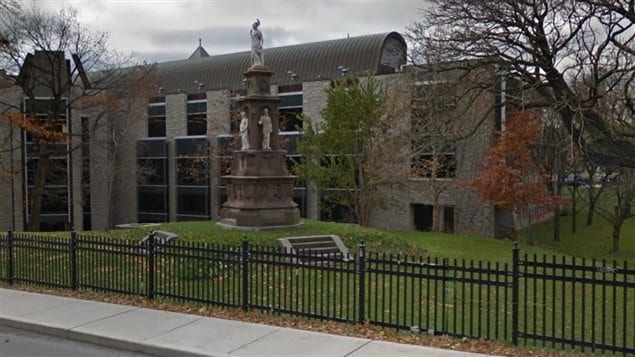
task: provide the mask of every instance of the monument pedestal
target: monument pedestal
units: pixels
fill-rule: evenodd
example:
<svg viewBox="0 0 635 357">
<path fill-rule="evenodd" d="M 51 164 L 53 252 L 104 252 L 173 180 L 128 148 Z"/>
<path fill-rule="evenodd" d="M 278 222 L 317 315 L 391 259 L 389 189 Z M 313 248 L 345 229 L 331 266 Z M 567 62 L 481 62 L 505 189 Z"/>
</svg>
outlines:
<svg viewBox="0 0 635 357">
<path fill-rule="evenodd" d="M 300 214 L 297 204 L 293 200 L 293 185 L 295 177 L 290 175 L 286 167 L 286 151 L 281 149 L 279 145 L 278 104 L 279 98 L 270 94 L 270 78 L 273 73 L 269 68 L 262 66 L 253 66 L 245 74 L 248 81 L 246 96 L 236 101 L 241 111 L 245 113 L 248 119 L 248 149 L 234 151 L 230 176 L 223 176 L 227 183 L 227 201 L 223 204 L 220 214 L 221 218 L 220 225 L 230 228 L 251 230 L 295 226 L 301 225 Z M 263 149 L 263 133 L 262 126 L 259 122 L 263 115 L 270 115 L 272 129 L 269 140 L 270 149 Z"/>
</svg>

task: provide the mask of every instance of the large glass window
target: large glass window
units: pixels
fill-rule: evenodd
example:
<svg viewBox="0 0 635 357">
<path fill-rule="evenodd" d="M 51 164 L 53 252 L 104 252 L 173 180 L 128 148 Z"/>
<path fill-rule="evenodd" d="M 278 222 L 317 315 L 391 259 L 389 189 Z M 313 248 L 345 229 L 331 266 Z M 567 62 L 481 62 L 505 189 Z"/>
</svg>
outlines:
<svg viewBox="0 0 635 357">
<path fill-rule="evenodd" d="M 457 139 L 456 132 L 463 122 L 463 118 L 457 114 L 457 88 L 455 84 L 436 80 L 418 82 L 414 88 L 411 106 L 411 129 L 413 136 L 411 143 L 412 156 L 411 167 L 411 178 L 453 178 L 456 174 L 456 154 L 455 143 Z"/>
<path fill-rule="evenodd" d="M 44 179 L 44 186 L 63 186 L 67 185 L 68 177 L 67 159 L 49 159 L 48 170 Z M 29 185 L 34 185 L 37 173 L 37 168 L 39 163 L 39 159 L 27 159 L 27 181 Z"/>
<path fill-rule="evenodd" d="M 178 207 L 177 214 L 180 215 L 209 217 L 209 191 L 207 188 L 191 187 L 179 187 L 177 190 L 177 201 Z"/>
<path fill-rule="evenodd" d="M 207 131 L 207 100 L 196 100 L 194 101 L 188 101 L 187 106 L 187 135 L 206 135 Z"/>
<path fill-rule="evenodd" d="M 142 185 L 167 185 L 167 173 L 166 168 L 167 164 L 165 159 L 160 159 L 142 159 L 138 160 L 138 183 Z"/>
<path fill-rule="evenodd" d="M 177 220 L 188 220 L 209 219 L 211 210 L 210 207 L 209 167 L 210 169 L 209 146 L 207 138 L 201 138 L 181 137 L 175 139 L 176 154 L 177 184 Z"/>
<path fill-rule="evenodd" d="M 148 108 L 148 137 L 166 137 L 166 111 L 165 102 L 158 102 L 156 103 L 151 103 Z"/>
<path fill-rule="evenodd" d="M 25 143 L 25 158 L 24 162 L 27 186 L 26 190 L 27 202 L 27 214 L 31 214 L 33 194 L 38 173 L 38 169 L 44 170 L 43 187 L 38 187 L 42 192 L 40 215 L 40 230 L 66 229 L 69 225 L 69 184 L 68 165 L 69 145 L 61 139 L 58 143 L 47 140 L 38 143 L 37 136 L 25 130 L 23 138 Z M 37 121 L 48 130 L 53 130 L 63 134 L 68 133 L 68 102 L 66 98 L 55 99 L 51 98 L 39 98 L 35 99 L 25 98 L 23 112 Z M 48 158 L 45 162 L 40 159 L 45 153 Z"/>
<path fill-rule="evenodd" d="M 139 211 L 143 212 L 162 213 L 166 213 L 168 206 L 167 199 L 168 199 L 166 190 L 160 187 L 139 187 L 139 201 L 138 203 Z"/>
<path fill-rule="evenodd" d="M 146 139 L 137 141 L 137 154 L 138 172 L 137 176 L 138 184 L 138 222 L 163 222 L 169 220 L 168 209 L 167 149 L 167 144 L 165 139 Z"/>
<path fill-rule="evenodd" d="M 281 132 L 290 131 L 296 131 L 302 127 L 302 122 L 300 119 L 300 114 L 302 113 L 303 103 L 303 95 L 301 91 L 297 92 L 280 93 L 279 96 L 280 100 L 279 109 L 279 126 Z"/>
</svg>

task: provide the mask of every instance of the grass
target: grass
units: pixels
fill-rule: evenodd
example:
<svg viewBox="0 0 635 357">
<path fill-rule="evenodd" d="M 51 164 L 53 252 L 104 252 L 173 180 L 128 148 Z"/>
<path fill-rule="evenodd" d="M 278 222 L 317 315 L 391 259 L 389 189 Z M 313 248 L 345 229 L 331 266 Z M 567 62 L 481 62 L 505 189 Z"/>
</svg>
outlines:
<svg viewBox="0 0 635 357">
<path fill-rule="evenodd" d="M 82 233 L 82 235 L 108 236 L 110 240 L 94 245 L 84 245 L 78 252 L 79 283 L 83 288 L 144 294 L 147 287 L 147 265 L 144 257 L 117 253 L 120 239 L 139 240 L 153 228 L 179 233 L 180 247 L 164 247 L 156 257 L 156 296 L 196 302 L 208 301 L 235 306 L 240 304 L 242 279 L 238 251 L 218 252 L 198 249 L 202 242 L 237 247 L 242 237 L 247 235 L 252 245 L 276 246 L 278 237 L 320 234 L 338 234 L 353 253 L 357 243 L 364 239 L 370 252 L 385 252 L 395 260 L 416 261 L 419 256 L 456 258 L 460 265 L 479 267 L 480 261 L 510 263 L 512 242 L 473 236 L 405 231 L 388 231 L 343 224 L 306 220 L 303 227 L 289 230 L 248 232 L 225 230 L 208 221 L 166 223 L 157 227 Z M 372 323 L 409 329 L 415 326 L 423 331 L 432 330 L 472 336 L 484 336 L 509 341 L 511 301 L 510 290 L 479 281 L 483 279 L 508 282 L 507 274 L 489 278 L 490 273 L 464 272 L 456 269 L 442 270 L 376 262 L 375 266 L 388 273 L 369 270 L 367 274 L 366 316 Z M 520 331 L 633 347 L 635 335 L 629 326 L 635 323 L 635 297 L 631 289 L 625 294 L 623 288 L 584 285 L 578 282 L 526 278 L 520 281 Z M 277 314 L 286 312 L 348 320 L 357 319 L 357 275 L 355 271 L 339 271 L 328 267 L 292 265 L 289 259 L 264 252 L 251 254 L 249 302 L 262 311 Z M 563 217 L 561 243 L 551 242 L 552 221 L 531 228 L 535 245 L 522 244 L 520 251 L 550 262 L 555 255 L 559 263 L 563 256 L 579 256 L 587 258 L 633 260 L 635 220 L 627 221 L 623 230 L 622 252 L 617 255 L 608 254 L 610 225 L 598 217 L 592 227 L 584 227 L 584 217 L 580 215 L 579 233 L 570 235 L 570 217 Z M 48 252 L 24 246 L 16 249 L 16 275 L 42 283 L 68 285 L 68 250 Z M 605 276 L 592 268 L 585 273 L 587 279 L 627 279 L 619 274 Z M 571 272 L 552 268 L 537 268 L 539 273 L 571 276 Z M 448 280 L 421 278 L 422 274 L 456 278 Z M 62 237 L 61 241 L 68 242 L 68 233 L 55 233 L 44 237 Z M 0 248 L 0 261 L 7 259 Z"/>
<path fill-rule="evenodd" d="M 240 231 L 226 230 L 209 221 L 164 223 L 158 226 L 105 232 L 84 232 L 80 234 L 112 238 L 115 245 L 96 245 L 102 252 L 83 249 L 78 253 L 79 284 L 85 288 L 127 291 L 138 294 L 146 293 L 147 283 L 145 257 L 116 255 L 116 242 L 122 239 L 138 241 L 154 228 L 179 234 L 179 241 L 194 247 L 203 243 L 238 247 L 243 236 L 247 236 L 251 245 L 277 246 L 279 237 L 325 234 L 338 234 L 352 253 L 356 253 L 358 242 L 365 241 L 368 252 L 384 253 L 396 260 L 418 261 L 419 257 L 457 259 L 459 265 L 478 266 L 479 261 L 503 264 L 512 262 L 512 241 L 474 236 L 412 231 L 393 231 L 360 227 L 354 225 L 306 220 L 301 228 L 269 231 Z M 406 329 L 415 325 L 424 332 L 429 329 L 462 335 L 483 336 L 509 341 L 511 301 L 511 290 L 471 281 L 471 279 L 487 279 L 478 273 L 457 272 L 463 279 L 446 281 L 408 276 L 401 273 L 450 274 L 458 274 L 451 269 L 446 273 L 402 265 L 382 267 L 400 274 L 369 272 L 367 278 L 366 315 L 375 324 L 396 324 Z M 629 289 L 586 285 L 573 281 L 564 282 L 541 279 L 522 279 L 520 290 L 520 328 L 526 332 L 618 345 L 633 346 L 635 335 L 630 327 L 635 321 L 635 292 Z M 300 312 L 309 316 L 323 315 L 342 320 L 355 320 L 357 316 L 357 273 L 290 265 L 284 258 L 269 257 L 261 264 L 251 263 L 249 301 L 259 310 L 275 314 Z M 209 253 L 188 248 L 165 249 L 156 258 L 156 296 L 194 302 L 210 301 L 235 306 L 240 304 L 242 277 L 237 255 L 222 253 Z M 571 234 L 571 216 L 561 216 L 561 242 L 552 241 L 553 219 L 535 226 L 522 234 L 531 236 L 535 244 L 520 243 L 521 254 L 536 255 L 538 261 L 572 261 L 572 257 L 582 257 L 590 267 L 592 259 L 617 260 L 620 266 L 625 260 L 630 268 L 635 262 L 635 219 L 627 220 L 623 226 L 620 253 L 611 255 L 611 224 L 597 215 L 591 227 L 585 226 L 586 212 L 578 214 L 578 233 Z M 18 276 L 43 283 L 68 285 L 68 253 L 64 250 L 54 253 L 24 247 L 16 250 L 15 267 Z M 598 273 L 593 267 L 585 273 L 587 279 L 626 279 L 623 275 Z M 537 268 L 539 273 L 571 276 L 571 271 L 549 268 Z M 42 233 L 67 242 L 68 232 Z M 0 261 L 5 260 L 4 249 L 0 249 Z M 546 347 L 561 348 L 565 347 L 546 343 Z M 507 282 L 507 277 L 501 276 L 494 279 Z M 0 273 L 6 273 L 0 263 Z"/>
<path fill-rule="evenodd" d="M 332 234 L 339 235 L 351 253 L 356 252 L 358 243 L 364 240 L 368 251 L 406 255 L 440 257 L 497 262 L 511 262 L 512 241 L 475 236 L 413 231 L 392 231 L 361 227 L 353 225 L 309 220 L 304 220 L 304 224 L 301 228 L 267 231 L 236 231 L 223 229 L 210 221 L 182 222 L 164 223 L 157 227 L 122 230 L 114 230 L 107 232 L 87 232 L 87 234 L 130 239 L 141 239 L 152 229 L 166 230 L 178 234 L 180 240 L 232 245 L 239 245 L 243 236 L 248 237 L 250 244 L 261 245 L 277 245 L 277 239 L 281 237 L 307 235 Z M 523 234 L 530 234 L 534 241 L 533 245 L 520 242 L 521 253 L 552 256 L 580 257 L 635 262 L 635 218 L 626 221 L 622 229 L 621 250 L 618 254 L 611 254 L 611 225 L 605 220 L 596 215 L 593 226 L 585 227 L 586 211 L 578 214 L 578 233 L 571 234 L 571 216 L 561 216 L 561 242 L 552 242 L 553 219 L 535 226 Z"/>
</svg>

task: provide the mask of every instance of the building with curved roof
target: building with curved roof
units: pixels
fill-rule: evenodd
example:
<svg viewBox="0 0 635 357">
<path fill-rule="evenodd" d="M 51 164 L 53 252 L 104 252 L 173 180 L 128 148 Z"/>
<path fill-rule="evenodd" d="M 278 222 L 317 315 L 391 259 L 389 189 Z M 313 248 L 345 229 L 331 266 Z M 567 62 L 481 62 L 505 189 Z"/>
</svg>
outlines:
<svg viewBox="0 0 635 357">
<path fill-rule="evenodd" d="M 126 223 L 216 219 L 222 203 L 226 201 L 226 191 L 222 177 L 228 174 L 233 140 L 238 128 L 238 112 L 234 101 L 244 90 L 244 73 L 250 65 L 250 51 L 210 56 L 200 43 L 188 59 L 156 64 L 156 93 L 147 101 L 137 101 L 127 113 L 104 117 L 87 108 L 67 108 L 64 125 L 74 137 L 76 149 L 58 153 L 50 163 L 60 177 L 46 181 L 43 195 L 51 200 L 42 207 L 40 228 L 44 230 L 77 229 L 103 229 Z M 398 78 L 412 78 L 412 71 L 402 71 L 406 63 L 407 47 L 404 39 L 397 31 L 264 49 L 264 62 L 274 73 L 271 79 L 271 91 L 279 96 L 280 137 L 286 144 L 289 164 L 299 156 L 295 148 L 300 113 L 319 122 L 327 99 L 325 90 L 334 79 L 353 74 L 358 76 L 375 75 L 387 84 Z M 32 148 L 38 145 L 18 130 L 0 128 L 0 147 L 15 153 L 0 157 L 0 166 L 18 168 L 22 171 L 10 182 L 0 181 L 0 196 L 13 198 L 0 202 L 0 224 L 22 230 L 28 222 L 32 185 L 39 159 Z M 429 230 L 432 197 L 425 177 L 413 178 L 406 174 L 404 187 L 393 195 L 400 202 L 385 209 L 376 208 L 370 223 L 378 227 Z M 494 207 L 482 205 L 474 195 L 465 194 L 454 186 L 441 195 L 443 230 L 494 235 Z M 326 205 L 329 188 L 317 189 L 298 181 L 293 196 L 304 218 L 347 221 L 351 218 L 340 208 Z M 483 125 L 478 134 L 447 154 L 448 162 L 459 162 L 462 155 L 468 158 L 451 171 L 457 177 L 470 177 L 484 156 L 490 142 L 492 125 Z M 11 95 L 17 106 L 29 100 L 12 88 L 0 88 L 0 95 Z M 429 79 L 419 81 L 416 77 L 409 88 L 425 83 L 424 90 L 434 90 Z M 497 96 L 492 94 L 482 98 L 493 106 Z M 501 121 L 491 114 L 490 122 Z M 403 121 L 410 120 L 407 113 Z M 44 112 L 34 115 L 46 116 Z"/>
<path fill-rule="evenodd" d="M 279 86 L 337 78 L 345 68 L 349 73 L 358 75 L 371 74 L 375 75 L 395 73 L 406 63 L 406 44 L 404 39 L 398 32 L 390 32 L 317 42 L 264 49 L 265 64 L 275 72 L 271 81 Z M 198 83 L 204 83 L 206 91 L 222 89 L 239 90 L 243 85 L 243 74 L 250 65 L 250 51 L 216 55 L 207 57 L 198 55 L 189 59 L 158 63 L 156 68 L 160 83 L 166 94 L 199 92 Z M 199 46 L 193 55 L 204 49 Z"/>
</svg>

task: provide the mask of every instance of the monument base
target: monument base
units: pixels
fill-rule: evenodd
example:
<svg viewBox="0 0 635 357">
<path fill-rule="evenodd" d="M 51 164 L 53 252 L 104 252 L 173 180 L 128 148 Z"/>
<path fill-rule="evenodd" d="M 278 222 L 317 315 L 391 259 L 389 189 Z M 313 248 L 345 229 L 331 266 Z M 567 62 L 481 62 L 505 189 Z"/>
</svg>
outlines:
<svg viewBox="0 0 635 357">
<path fill-rule="evenodd" d="M 295 208 L 282 209 L 262 210 L 251 210 L 223 208 L 221 212 L 222 219 L 217 225 L 229 229 L 254 231 L 261 230 L 283 229 L 288 228 L 295 228 L 304 225 L 300 219 L 299 209 Z"/>
<path fill-rule="evenodd" d="M 220 214 L 222 224 L 226 226 L 257 228 L 262 229 L 268 227 L 292 227 L 301 224 L 299 209 L 293 199 L 293 186 L 294 176 L 235 176 L 231 175 L 224 178 L 228 181 L 228 200 L 223 204 Z"/>
</svg>

